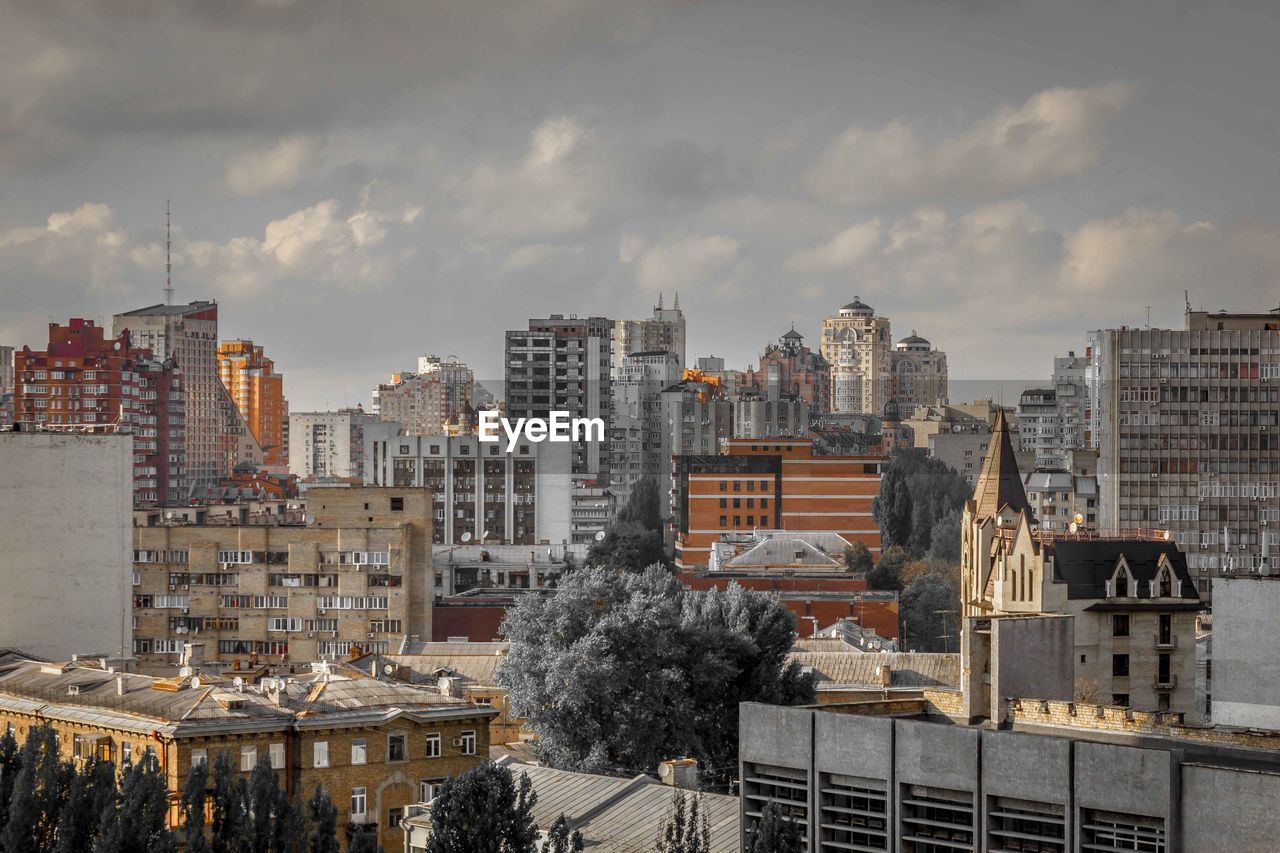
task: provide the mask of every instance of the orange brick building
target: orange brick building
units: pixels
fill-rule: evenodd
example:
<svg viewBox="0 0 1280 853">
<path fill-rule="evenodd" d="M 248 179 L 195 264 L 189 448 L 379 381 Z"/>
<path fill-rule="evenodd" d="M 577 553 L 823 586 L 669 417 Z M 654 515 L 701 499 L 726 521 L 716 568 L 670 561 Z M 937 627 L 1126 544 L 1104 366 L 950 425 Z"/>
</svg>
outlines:
<svg viewBox="0 0 1280 853">
<path fill-rule="evenodd" d="M 877 494 L 882 472 L 888 461 L 885 456 L 835 455 L 817 451 L 811 439 L 729 439 L 723 455 L 677 456 L 674 479 L 676 514 L 676 562 L 681 569 L 707 565 L 711 546 L 724 533 L 762 529 L 836 533 L 850 541 L 862 541 L 874 554 L 880 551 L 880 532 L 872 514 L 872 502 Z"/>
<path fill-rule="evenodd" d="M 274 362 L 264 355 L 263 348 L 248 340 L 233 340 L 220 343 L 217 354 L 220 379 L 254 437 L 263 450 L 263 463 L 268 466 L 287 466 L 287 441 L 285 435 L 288 411 L 283 389 L 283 377 L 274 371 Z"/>
<path fill-rule="evenodd" d="M 679 577 L 684 585 L 694 590 L 724 589 L 731 582 L 748 589 L 774 593 L 797 618 L 797 630 L 801 636 L 810 636 L 815 628 L 827 628 L 843 618 L 876 632 L 881 637 L 897 640 L 899 633 L 899 602 L 897 594 L 890 591 L 868 590 L 865 579 L 848 577 L 844 578 L 788 577 L 776 573 L 760 577 L 717 575 L 692 576 L 686 573 Z"/>
</svg>

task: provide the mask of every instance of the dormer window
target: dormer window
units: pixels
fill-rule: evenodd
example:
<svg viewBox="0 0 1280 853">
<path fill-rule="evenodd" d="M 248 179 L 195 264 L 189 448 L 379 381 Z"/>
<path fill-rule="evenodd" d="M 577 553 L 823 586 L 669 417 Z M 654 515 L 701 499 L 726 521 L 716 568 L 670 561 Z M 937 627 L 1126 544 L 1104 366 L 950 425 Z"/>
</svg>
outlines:
<svg viewBox="0 0 1280 853">
<path fill-rule="evenodd" d="M 1174 597 L 1174 575 L 1166 557 L 1162 557 L 1160 567 L 1151 583 L 1151 598 L 1167 598 Z"/>
<path fill-rule="evenodd" d="M 1107 597 L 1121 598 L 1136 597 L 1137 591 L 1136 581 L 1122 555 L 1108 583 Z"/>
</svg>

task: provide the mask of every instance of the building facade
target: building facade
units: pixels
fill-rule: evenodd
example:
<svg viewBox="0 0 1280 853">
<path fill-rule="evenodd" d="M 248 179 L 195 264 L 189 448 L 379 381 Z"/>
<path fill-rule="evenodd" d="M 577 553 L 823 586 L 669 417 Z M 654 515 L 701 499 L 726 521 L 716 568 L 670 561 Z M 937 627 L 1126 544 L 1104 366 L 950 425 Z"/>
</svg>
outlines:
<svg viewBox="0 0 1280 853">
<path fill-rule="evenodd" d="M 208 659 L 230 667 L 295 666 L 324 658 L 342 660 L 354 650 L 388 652 L 410 636 L 430 637 L 432 516 L 429 494 L 419 489 L 355 487 L 312 488 L 306 504 L 310 522 L 295 523 L 291 517 L 253 516 L 203 524 L 171 523 L 133 528 L 133 652 L 141 669 L 160 670 L 177 664 L 186 642 L 203 641 Z"/>
<path fill-rule="evenodd" d="M 620 504 L 625 503 L 634 487 L 643 479 L 651 478 L 661 485 L 670 480 L 671 464 L 671 430 L 666 420 L 662 396 L 663 392 L 681 380 L 682 370 L 678 354 L 668 351 L 636 351 L 621 358 L 612 383 L 613 403 L 612 437 L 619 440 L 616 445 L 611 442 L 612 491 Z"/>
<path fill-rule="evenodd" d="M 283 378 L 274 368 L 274 362 L 265 356 L 263 348 L 246 339 L 221 342 L 217 352 L 219 377 L 252 435 L 262 450 L 262 460 L 265 465 L 277 468 L 287 466 L 287 442 L 288 406 L 284 395 Z"/>
<path fill-rule="evenodd" d="M 1234 314 L 1187 311 L 1184 329 L 1113 329 L 1091 333 L 1088 371 L 1090 435 L 1099 452 L 1098 473 L 1103 528 L 1156 527 L 1172 530 L 1206 599 L 1210 596 L 1209 578 L 1259 570 L 1265 550 L 1274 547 L 1274 533 L 1280 514 L 1280 313 Z"/>
<path fill-rule="evenodd" d="M 390 383 L 375 386 L 373 393 L 373 412 L 382 420 L 399 424 L 407 433 L 417 435 L 436 435 L 442 433 L 449 417 L 457 415 L 475 402 L 475 381 L 473 372 L 468 366 L 451 357 L 443 360 L 435 355 L 419 357 L 417 373 L 393 373 Z"/>
<path fill-rule="evenodd" d="M 122 434 L 0 433 L 0 538 L 0 645 L 46 659 L 68 659 L 74 654 L 98 654 L 125 661 L 133 651 L 129 593 L 133 473 L 133 438 Z"/>
<path fill-rule="evenodd" d="M 290 414 L 289 444 L 289 472 L 303 481 L 321 478 L 334 478 L 364 482 L 365 432 L 370 426 L 378 423 L 378 417 L 357 407 L 330 412 L 299 412 Z"/>
<path fill-rule="evenodd" d="M 677 292 L 671 309 L 664 308 L 661 293 L 651 318 L 635 320 L 619 320 L 614 323 L 612 344 L 613 378 L 618 379 L 623 361 L 629 355 L 645 352 L 670 352 L 676 357 L 678 369 L 686 367 L 686 321 L 679 304 L 679 297 Z"/>
<path fill-rule="evenodd" d="M 918 406 L 946 405 L 948 398 L 948 372 L 946 354 L 936 348 L 926 339 L 920 336 L 913 330 L 911 335 L 898 341 L 890 355 L 890 372 L 892 377 L 890 395 L 903 412 L 912 412 Z"/>
<path fill-rule="evenodd" d="M 751 393 L 770 401 L 795 399 L 806 403 L 812 412 L 828 412 L 831 405 L 831 371 L 825 357 L 804 345 L 802 335 L 793 328 L 781 337 L 778 342 L 767 345 L 756 368 L 747 369 L 738 388 L 739 393 Z"/>
<path fill-rule="evenodd" d="M 134 455 L 133 495 L 136 505 L 178 502 L 187 496 L 184 374 L 175 360 L 158 360 L 149 349 L 135 347 L 128 332 L 110 339 L 91 320 L 73 319 L 65 326 L 50 323 L 47 349 L 38 352 L 26 347 L 15 356 L 15 372 L 19 380 L 15 396 L 16 423 L 26 428 L 65 431 L 121 432 L 133 435 Z"/>
<path fill-rule="evenodd" d="M 823 321 L 820 353 L 830 366 L 831 380 L 831 412 L 880 414 L 893 391 L 894 378 L 891 361 L 893 346 L 888 318 L 876 316 L 873 308 L 856 297 L 853 301 L 840 308 L 836 315 L 828 317 Z"/>
</svg>

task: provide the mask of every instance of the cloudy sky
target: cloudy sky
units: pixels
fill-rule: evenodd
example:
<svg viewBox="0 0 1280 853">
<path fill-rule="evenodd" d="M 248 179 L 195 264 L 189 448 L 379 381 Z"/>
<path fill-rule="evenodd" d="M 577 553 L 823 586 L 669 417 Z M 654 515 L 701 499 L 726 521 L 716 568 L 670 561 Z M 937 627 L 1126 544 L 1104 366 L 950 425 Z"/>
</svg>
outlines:
<svg viewBox="0 0 1280 853">
<path fill-rule="evenodd" d="M 162 299 L 164 199 L 174 203 L 174 283 L 178 299 L 217 298 L 225 337 L 252 337 L 276 359 L 295 410 L 367 400 L 370 385 L 425 352 L 462 357 L 483 377 L 501 376 L 502 331 L 548 313 L 646 316 L 659 294 L 678 291 L 689 322 L 690 356 L 720 354 L 740 368 L 793 323 L 813 340 L 822 317 L 857 294 L 891 318 L 899 336 L 916 329 L 949 353 L 953 378 L 1047 376 L 1053 353 L 1078 348 L 1087 329 L 1145 322 L 1179 325 L 1185 288 L 1196 306 L 1256 311 L 1280 304 L 1280 13 L 1274 3 L 901 0 L 812 2 L 536 0 L 417 3 L 265 0 L 211 3 L 0 1 L 0 342 L 38 344 L 50 319 L 103 317 Z"/>
</svg>

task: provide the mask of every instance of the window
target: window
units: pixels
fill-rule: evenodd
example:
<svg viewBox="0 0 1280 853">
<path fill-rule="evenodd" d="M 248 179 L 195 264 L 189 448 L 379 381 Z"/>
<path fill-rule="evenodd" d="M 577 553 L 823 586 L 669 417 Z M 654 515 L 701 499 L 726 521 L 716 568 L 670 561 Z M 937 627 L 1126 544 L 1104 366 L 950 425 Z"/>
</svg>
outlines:
<svg viewBox="0 0 1280 853">
<path fill-rule="evenodd" d="M 257 753 L 256 746 L 252 745 L 245 745 L 241 747 L 241 756 L 240 769 L 245 772 L 252 771 L 257 763 Z"/>
<path fill-rule="evenodd" d="M 1129 677 L 1129 654 L 1113 654 L 1113 660 L 1112 673 L 1113 677 Z"/>
<path fill-rule="evenodd" d="M 365 738 L 355 739 L 351 742 L 351 763 L 354 765 L 362 765 L 367 764 L 367 746 Z"/>
<path fill-rule="evenodd" d="M 437 794 L 444 780 L 440 778 L 420 780 L 420 801 L 424 803 L 430 802 Z"/>
<path fill-rule="evenodd" d="M 404 511 L 404 497 L 392 497 L 390 500 L 390 511 L 396 512 L 400 512 Z"/>
<path fill-rule="evenodd" d="M 388 810 L 387 828 L 391 829 L 398 829 L 403 816 L 403 808 L 397 807 L 393 807 Z"/>
<path fill-rule="evenodd" d="M 390 762 L 399 762 L 407 760 L 407 745 L 406 741 L 407 737 L 404 733 L 393 733 L 388 735 L 388 755 L 387 760 Z"/>
<path fill-rule="evenodd" d="M 1113 637 L 1126 637 L 1130 636 L 1130 618 L 1128 614 L 1115 614 L 1113 617 Z"/>
<path fill-rule="evenodd" d="M 1127 707 L 1129 704 L 1129 694 L 1125 693 L 1117 693 L 1112 695 L 1112 704 L 1118 706 Z"/>
<path fill-rule="evenodd" d="M 1170 694 L 1166 692 L 1161 692 L 1157 694 L 1157 710 L 1166 711 L 1170 710 Z"/>
<path fill-rule="evenodd" d="M 132 744 L 128 742 L 121 743 L 121 760 L 123 765 L 127 765 L 132 763 Z"/>
<path fill-rule="evenodd" d="M 318 768 L 325 768 L 329 767 L 329 745 L 327 741 L 316 741 L 313 745 L 313 767 Z"/>
<path fill-rule="evenodd" d="M 366 812 L 366 806 L 367 800 L 365 787 L 357 787 L 352 789 L 350 814 L 352 818 L 362 818 Z"/>
<path fill-rule="evenodd" d="M 439 733 L 433 733 L 427 735 L 425 739 L 425 757 L 430 758 L 437 758 L 441 756 L 441 737 Z M 424 797 L 423 802 L 428 800 Z"/>
<path fill-rule="evenodd" d="M 466 731 L 461 733 L 458 739 L 461 754 L 466 755 L 472 755 L 476 754 L 476 731 Z"/>
<path fill-rule="evenodd" d="M 284 743 L 273 743 L 269 745 L 269 756 L 272 769 L 277 770 L 284 769 L 285 763 L 285 747 Z"/>
<path fill-rule="evenodd" d="M 207 749 L 192 749 L 190 762 L 192 767 L 204 764 L 207 765 Z"/>
</svg>

